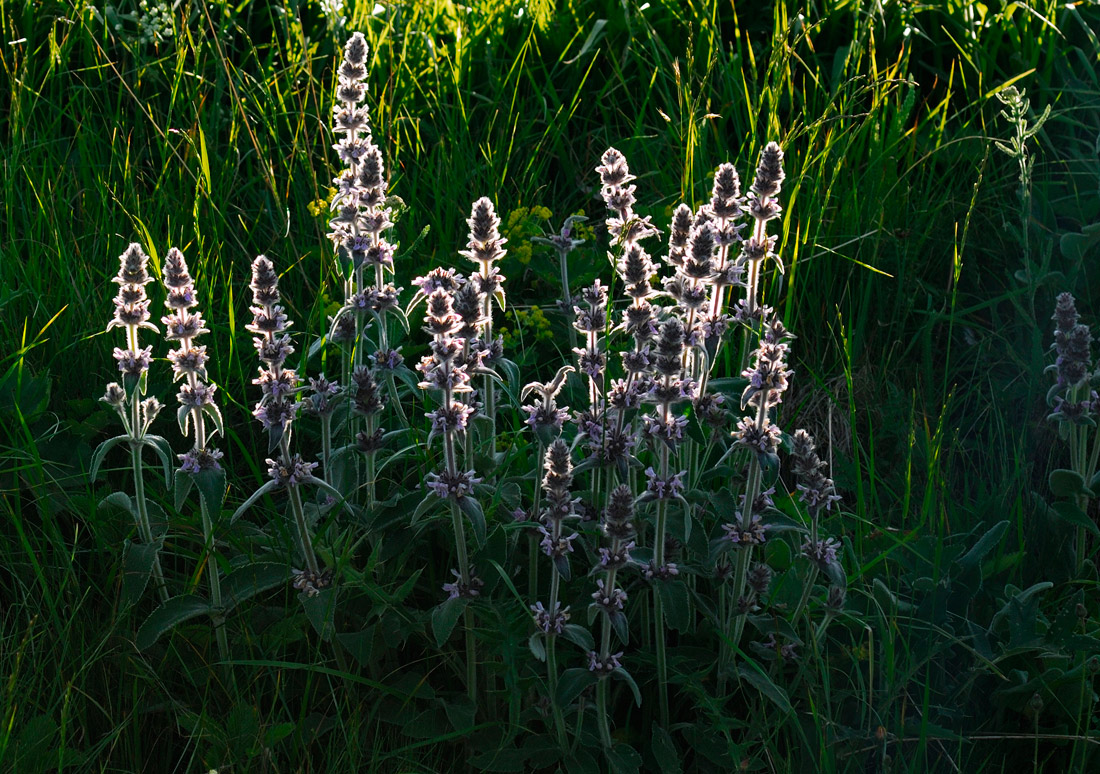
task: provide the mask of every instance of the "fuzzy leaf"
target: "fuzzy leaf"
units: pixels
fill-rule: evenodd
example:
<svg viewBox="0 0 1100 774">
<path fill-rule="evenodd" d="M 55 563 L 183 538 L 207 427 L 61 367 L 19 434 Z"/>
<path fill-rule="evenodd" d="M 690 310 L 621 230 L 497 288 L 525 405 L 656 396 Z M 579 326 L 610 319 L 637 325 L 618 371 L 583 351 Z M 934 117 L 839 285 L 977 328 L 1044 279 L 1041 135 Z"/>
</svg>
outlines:
<svg viewBox="0 0 1100 774">
<path fill-rule="evenodd" d="M 618 667 L 612 671 L 612 676 L 626 683 L 631 689 L 637 706 L 642 707 L 642 698 L 640 690 L 636 682 L 630 673 L 624 668 Z"/>
<path fill-rule="evenodd" d="M 215 403 L 210 403 L 203 406 L 203 411 L 210 417 L 214 424 L 218 434 L 224 438 L 224 421 L 219 407 Z"/>
<path fill-rule="evenodd" d="M 286 583 L 289 578 L 288 568 L 281 563 L 261 562 L 243 567 L 230 573 L 221 581 L 222 585 L 224 608 L 227 611 L 265 591 Z"/>
<path fill-rule="evenodd" d="M 459 597 L 448 599 L 433 609 L 431 613 L 431 629 L 438 648 L 442 648 L 450 636 L 468 601 L 467 599 Z"/>
<path fill-rule="evenodd" d="M 181 511 L 188 495 L 194 483 L 191 475 L 177 468 L 174 475 L 174 484 L 173 488 L 174 494 L 174 503 L 177 511 Z"/>
<path fill-rule="evenodd" d="M 226 474 L 224 469 L 219 467 L 203 470 L 192 475 L 194 482 L 205 505 L 211 517 L 216 518 L 220 513 L 226 491 Z"/>
<path fill-rule="evenodd" d="M 269 480 L 259 488 L 240 506 L 236 510 L 230 518 L 230 524 L 234 522 L 257 501 L 261 497 L 277 487 L 277 483 L 273 480 Z"/>
<path fill-rule="evenodd" d="M 664 774 L 682 774 L 681 757 L 671 737 L 667 731 L 654 722 L 651 728 L 651 751 L 658 764 L 660 771 Z"/>
<path fill-rule="evenodd" d="M 414 510 L 409 521 L 410 525 L 416 524 L 421 518 L 442 504 L 443 500 L 438 497 L 433 493 L 429 491 L 424 497 Z"/>
<path fill-rule="evenodd" d="M 1052 470 L 1049 476 L 1049 486 L 1052 493 L 1057 497 L 1073 497 L 1079 494 L 1093 494 L 1086 489 L 1084 477 L 1076 471 L 1065 469 Z"/>
<path fill-rule="evenodd" d="M 559 707 L 566 708 L 587 688 L 595 683 L 597 679 L 593 673 L 585 668 L 576 667 L 565 670 L 558 681 L 556 699 Z"/>
<path fill-rule="evenodd" d="M 532 654 L 539 662 L 546 662 L 546 650 L 543 641 L 543 634 L 540 630 L 531 634 L 528 641 L 528 647 Z"/>
<path fill-rule="evenodd" d="M 151 646 L 164 634 L 184 622 L 199 616 L 212 614 L 214 610 L 210 603 L 205 599 L 196 595 L 184 595 L 171 598 L 154 610 L 137 631 L 135 643 L 138 650 L 144 650 Z"/>
<path fill-rule="evenodd" d="M 957 560 L 959 565 L 964 568 L 976 568 L 989 552 L 999 543 L 1010 523 L 1006 520 L 997 523 L 980 538 L 969 551 Z"/>
<path fill-rule="evenodd" d="M 330 641 L 335 631 L 335 615 L 338 587 L 331 587 L 321 591 L 314 595 L 300 594 L 299 598 L 308 618 L 321 639 L 326 642 Z"/>
<path fill-rule="evenodd" d="M 626 743 L 617 743 L 607 753 L 608 761 L 614 774 L 638 774 L 643 762 L 639 753 Z"/>
<path fill-rule="evenodd" d="M 1075 526 L 1083 528 L 1090 532 L 1095 536 L 1100 537 L 1100 529 L 1094 521 L 1080 508 L 1073 501 L 1060 501 L 1051 505 L 1051 510 L 1059 516 L 1063 520 Z"/>
<path fill-rule="evenodd" d="M 609 618 L 612 627 L 621 644 L 625 645 L 629 644 L 629 631 L 628 620 L 623 611 L 614 611 Z"/>
<path fill-rule="evenodd" d="M 123 434 L 106 440 L 99 444 L 92 456 L 90 472 L 90 480 L 94 482 L 96 480 L 98 473 L 106 454 L 116 445 L 129 439 L 129 435 Z"/>
<path fill-rule="evenodd" d="M 563 637 L 575 644 L 583 650 L 588 651 L 593 650 L 595 646 L 593 637 L 589 631 L 584 627 L 578 624 L 566 624 L 563 631 Z"/>
<path fill-rule="evenodd" d="M 766 673 L 746 666 L 738 666 L 735 670 L 736 674 L 755 688 L 763 695 L 770 700 L 779 708 L 781 712 L 788 713 L 792 711 L 788 695 L 784 689 L 774 683 Z"/>
<path fill-rule="evenodd" d="M 457 499 L 458 506 L 462 511 L 470 520 L 473 530 L 476 543 L 478 547 L 484 545 L 486 536 L 486 524 L 485 515 L 481 505 L 475 498 L 467 495 Z"/>
<path fill-rule="evenodd" d="M 109 505 L 120 510 L 125 510 L 136 518 L 136 509 L 130 496 L 123 492 L 116 491 L 103 498 L 98 504 L 97 508 L 101 509 L 105 506 Z"/>
<path fill-rule="evenodd" d="M 657 581 L 654 585 L 661 597 L 664 616 L 669 627 L 679 632 L 685 632 L 689 630 L 691 621 L 691 605 L 690 594 L 686 586 L 683 582 L 675 580 Z"/>
<path fill-rule="evenodd" d="M 163 437 L 155 435 L 145 435 L 142 440 L 143 444 L 151 447 L 161 460 L 163 466 L 165 481 L 171 487 L 172 477 L 171 473 L 172 467 L 171 460 L 172 456 L 170 444 Z"/>
<path fill-rule="evenodd" d="M 366 667 L 372 663 L 375 628 L 371 626 L 359 632 L 337 634 L 336 638 L 342 646 L 346 648 L 360 665 Z"/>
<path fill-rule="evenodd" d="M 157 555 L 161 547 L 159 541 L 148 544 L 126 541 L 124 548 L 121 605 L 123 609 L 127 608 L 136 603 L 141 597 L 147 585 L 152 572 Z"/>
</svg>

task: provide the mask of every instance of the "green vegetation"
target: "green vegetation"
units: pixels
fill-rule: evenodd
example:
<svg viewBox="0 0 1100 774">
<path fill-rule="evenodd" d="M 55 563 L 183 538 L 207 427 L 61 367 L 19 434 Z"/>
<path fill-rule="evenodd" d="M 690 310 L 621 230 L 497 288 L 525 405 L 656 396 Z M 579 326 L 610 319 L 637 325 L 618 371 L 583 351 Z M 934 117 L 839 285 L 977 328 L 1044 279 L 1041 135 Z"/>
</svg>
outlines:
<svg viewBox="0 0 1100 774">
<path fill-rule="evenodd" d="M 688 0 L 352 3 L 343 26 L 317 3 L 180 3 L 170 9 L 0 0 L 0 768 L 23 772 L 206 771 L 568 771 L 1093 772 L 1099 760 L 1100 579 L 1086 431 L 1047 422 L 1055 296 L 1072 291 L 1085 324 L 1100 317 L 1100 12 L 1094 4 L 827 0 L 752 5 Z M 435 401 L 408 389 L 406 456 L 378 460 L 377 506 L 346 515 L 311 498 L 302 519 L 285 518 L 286 498 L 262 496 L 241 520 L 230 517 L 266 479 L 269 441 L 252 417 L 257 361 L 248 330 L 250 265 L 258 253 L 273 259 L 298 350 L 288 362 L 305 376 L 341 376 L 342 353 L 331 345 L 304 359 L 345 299 L 327 234 L 337 161 L 330 127 L 337 63 L 353 29 L 369 43 L 367 100 L 394 207 L 397 286 L 442 264 L 464 271 L 470 202 L 487 195 L 501 216 L 508 309 L 493 320 L 523 381 L 548 381 L 571 358 L 568 328 L 553 302 L 562 296 L 558 255 L 530 238 L 553 233 L 570 214 L 585 213 L 568 267 L 573 292 L 613 275 L 596 166 L 608 145 L 622 151 L 637 178 L 637 209 L 666 235 L 674 208 L 708 201 L 715 167 L 729 160 L 748 179 L 769 140 L 784 148 L 783 216 L 772 225 L 785 274 L 766 267 L 761 294 L 791 331 L 791 385 L 778 414 L 783 429 L 809 428 L 844 501 L 823 519 L 823 534 L 840 538 L 848 601 L 824 629 L 824 586 L 805 604 L 798 538 L 770 540 L 767 558 L 777 573 L 766 614 L 801 627 L 796 659 L 770 658 L 751 631 L 720 678 L 715 598 L 693 594 L 689 605 L 655 604 L 635 571 L 630 589 L 631 636 L 624 659 L 644 700 L 637 706 L 629 681 L 608 679 L 588 694 L 583 649 L 558 641 L 556 678 L 529 647 L 531 571 L 510 511 L 534 493 L 541 450 L 502 391 L 495 438 L 497 494 L 483 498 L 487 547 L 478 566 L 486 600 L 468 608 L 441 603 L 463 515 L 421 513 L 423 475 L 439 468 L 421 419 Z M 92 480 L 93 451 L 119 428 L 99 396 L 118 375 L 111 354 L 121 335 L 106 332 L 120 252 L 140 242 L 158 279 L 171 246 L 185 253 L 208 328 L 209 379 L 218 385 L 228 489 L 221 512 L 170 491 L 152 454 L 145 457 L 146 524 L 103 498 L 134 487 L 130 457 L 116 449 Z M 340 607 L 300 599 L 288 581 L 297 523 L 316 516 L 318 560 L 339 571 Z M 150 636 L 161 571 L 174 595 L 194 595 L 193 617 Z M 130 548 L 168 524 L 157 583 L 136 583 Z M 741 387 L 736 335 L 717 363 L 735 418 Z M 147 390 L 170 404 L 175 388 L 158 340 Z M 297 449 L 312 460 L 323 451 L 319 424 L 298 420 Z M 178 454 L 190 444 L 172 422 L 173 404 L 153 427 Z M 403 350 L 408 365 L 428 353 L 417 310 Z M 574 623 L 589 625 L 583 562 L 576 565 Z M 218 571 L 229 609 L 223 623 L 204 601 Z M 615 746 L 604 756 L 594 708 L 607 703 Z M 654 643 L 654 608 L 670 622 L 667 660 Z M 579 409 L 586 391 L 575 375 L 562 401 Z M 778 508 L 796 518 L 797 500 L 780 490 Z M 157 322 L 164 290 L 149 284 Z M 540 555 L 543 588 L 550 585 L 550 561 Z M 599 490 L 579 471 L 575 489 Z"/>
</svg>

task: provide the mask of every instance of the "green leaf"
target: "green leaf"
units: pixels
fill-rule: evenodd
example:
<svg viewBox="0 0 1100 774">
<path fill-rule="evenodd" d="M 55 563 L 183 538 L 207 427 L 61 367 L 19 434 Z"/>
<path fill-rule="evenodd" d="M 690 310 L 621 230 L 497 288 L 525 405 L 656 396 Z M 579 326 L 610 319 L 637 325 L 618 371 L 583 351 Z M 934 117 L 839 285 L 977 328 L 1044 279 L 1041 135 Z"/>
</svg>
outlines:
<svg viewBox="0 0 1100 774">
<path fill-rule="evenodd" d="M 98 504 L 97 508 L 101 509 L 105 506 L 111 506 L 120 510 L 124 510 L 132 515 L 136 520 L 136 509 L 130 496 L 124 492 L 116 491 L 103 498 Z"/>
<path fill-rule="evenodd" d="M 521 772 L 525 770 L 524 764 L 528 756 L 525 751 L 514 748 L 504 748 L 499 750 L 484 753 L 470 758 L 468 762 L 470 766 L 480 771 L 495 772 Z"/>
<path fill-rule="evenodd" d="M 593 673 L 585 668 L 576 667 L 565 670 L 560 677 L 557 685 L 556 698 L 559 707 L 566 708 L 587 688 L 595 683 L 597 679 Z"/>
<path fill-rule="evenodd" d="M 642 698 L 640 690 L 636 682 L 630 673 L 625 668 L 617 667 L 612 672 L 613 677 L 627 683 L 633 694 L 637 706 L 641 708 L 642 702 Z"/>
<path fill-rule="evenodd" d="M 1073 497 L 1079 494 L 1093 494 L 1086 489 L 1084 477 L 1078 472 L 1067 469 L 1056 469 L 1050 472 L 1048 481 L 1051 492 L 1058 497 Z"/>
<path fill-rule="evenodd" d="M 231 525 L 258 500 L 264 495 L 275 489 L 279 485 L 273 480 L 269 480 L 254 492 L 233 514 L 230 519 Z"/>
<path fill-rule="evenodd" d="M 99 444 L 92 456 L 90 472 L 90 480 L 94 482 L 97 478 L 98 472 L 107 453 L 115 446 L 120 443 L 129 439 L 129 435 L 123 434 L 106 440 Z"/>
<path fill-rule="evenodd" d="M 284 564 L 268 562 L 260 562 L 243 567 L 230 573 L 221 581 L 222 587 L 224 608 L 228 611 L 245 601 L 261 593 L 286 583 L 289 578 L 289 572 Z"/>
<path fill-rule="evenodd" d="M 623 611 L 615 610 L 609 617 L 610 622 L 613 629 L 621 644 L 625 645 L 629 644 L 629 631 L 628 620 Z"/>
<path fill-rule="evenodd" d="M 681 757 L 671 737 L 667 731 L 654 722 L 651 728 L 651 750 L 662 774 L 681 774 Z"/>
<path fill-rule="evenodd" d="M 476 707 L 466 696 L 459 696 L 443 702 L 444 710 L 455 731 L 466 731 L 474 727 Z"/>
<path fill-rule="evenodd" d="M 464 598 L 459 597 L 448 599 L 433 609 L 431 613 L 431 628 L 437 645 L 440 649 L 449 638 L 468 601 Z"/>
<path fill-rule="evenodd" d="M 155 435 L 145 435 L 142 440 L 143 444 L 152 448 L 161 460 L 163 468 L 165 481 L 170 487 L 172 478 L 171 447 L 165 438 Z"/>
<path fill-rule="evenodd" d="M 630 745 L 623 743 L 614 745 L 607 753 L 608 761 L 614 774 L 638 774 L 642 764 L 642 759 L 639 753 Z"/>
<path fill-rule="evenodd" d="M 458 506 L 462 511 L 470 520 L 473 530 L 477 547 L 484 545 L 486 534 L 486 524 L 484 512 L 479 502 L 469 495 L 457 498 Z"/>
<path fill-rule="evenodd" d="M 746 666 L 738 666 L 734 671 L 738 676 L 746 681 L 777 706 L 782 712 L 787 713 L 792 711 L 789 699 L 785 690 L 775 684 L 766 673 Z"/>
<path fill-rule="evenodd" d="M 144 650 L 151 646 L 164 634 L 184 622 L 201 615 L 211 615 L 214 611 L 210 603 L 205 599 L 196 595 L 184 595 L 171 598 L 154 610 L 138 629 L 135 640 L 137 650 Z"/>
<path fill-rule="evenodd" d="M 224 438 L 224 423 L 220 409 L 215 403 L 207 403 L 201 409 L 210 417 L 214 424 L 218 434 Z"/>
<path fill-rule="evenodd" d="M 543 642 L 543 634 L 540 630 L 531 634 L 528 640 L 528 647 L 534 657 L 541 662 L 545 662 L 547 656 L 545 646 Z"/>
<path fill-rule="evenodd" d="M 584 749 L 577 749 L 565 760 L 565 771 L 571 774 L 602 774 L 602 770 L 596 759 Z"/>
<path fill-rule="evenodd" d="M 985 557 L 1001 540 L 1009 525 L 1009 521 L 1005 520 L 994 525 L 979 539 L 969 551 L 957 560 L 959 565 L 964 568 L 976 568 Z"/>
<path fill-rule="evenodd" d="M 177 468 L 175 473 L 173 491 L 174 489 L 174 503 L 177 511 L 181 511 L 188 495 L 194 483 L 191 475 Z"/>
<path fill-rule="evenodd" d="M 300 594 L 299 598 L 307 616 L 315 630 L 323 641 L 327 642 L 331 640 L 335 632 L 335 615 L 338 587 L 331 587 L 320 591 L 316 595 Z"/>
<path fill-rule="evenodd" d="M 583 650 L 588 651 L 593 650 L 595 646 L 592 634 L 584 627 L 578 624 L 565 624 L 563 631 L 563 637 L 577 645 Z"/>
<path fill-rule="evenodd" d="M 671 580 L 667 581 L 658 581 L 654 584 L 662 600 L 664 617 L 669 627 L 679 632 L 685 632 L 690 629 L 692 609 L 690 599 L 690 594 L 685 583 L 678 580 Z"/>
<path fill-rule="evenodd" d="M 127 540 L 124 547 L 122 593 L 121 605 L 123 609 L 127 608 L 136 603 L 141 597 L 147 585 L 152 572 L 157 555 L 161 547 L 159 541 L 148 544 L 131 542 Z"/>
<path fill-rule="evenodd" d="M 369 666 L 372 662 L 375 633 L 375 626 L 370 626 L 359 632 L 337 634 L 336 639 L 342 646 L 346 648 L 360 665 L 364 667 Z"/>
<path fill-rule="evenodd" d="M 424 516 L 444 502 L 432 492 L 428 492 L 414 510 L 410 519 L 410 525 L 415 524 Z"/>
<path fill-rule="evenodd" d="M 224 468 L 218 468 L 202 470 L 193 475 L 194 482 L 211 517 L 216 518 L 220 513 L 226 491 L 226 474 Z"/>
<path fill-rule="evenodd" d="M 1095 536 L 1100 537 L 1100 527 L 1082 510 L 1074 502 L 1068 501 L 1059 501 L 1051 505 L 1051 510 L 1059 516 L 1063 520 L 1075 526 L 1083 528 L 1090 532 Z"/>
</svg>

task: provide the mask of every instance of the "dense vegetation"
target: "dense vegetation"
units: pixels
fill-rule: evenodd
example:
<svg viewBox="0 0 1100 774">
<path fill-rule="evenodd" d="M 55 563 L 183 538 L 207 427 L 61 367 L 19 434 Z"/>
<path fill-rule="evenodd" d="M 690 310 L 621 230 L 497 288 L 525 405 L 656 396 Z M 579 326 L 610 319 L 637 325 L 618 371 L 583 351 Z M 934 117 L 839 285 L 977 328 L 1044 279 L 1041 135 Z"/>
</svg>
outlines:
<svg viewBox="0 0 1100 774">
<path fill-rule="evenodd" d="M 28 771 L 291 771 L 752 770 L 786 772 L 1092 771 L 1100 758 L 1100 622 L 1092 420 L 1068 423 L 1061 398 L 1087 400 L 1089 390 L 1051 394 L 1055 297 L 1072 291 L 1084 324 L 1099 314 L 1100 14 L 1092 4 L 805 2 L 471 2 L 353 3 L 340 14 L 329 3 L 181 3 L 172 6 L 0 1 L 0 210 L 0 767 Z M 761 552 L 775 574 L 745 637 L 731 644 L 708 547 L 745 485 L 736 459 L 700 456 L 687 499 L 702 513 L 694 542 L 680 525 L 685 574 L 667 599 L 636 570 L 629 577 L 627 679 L 590 677 L 579 631 L 557 643 L 535 637 L 529 606 L 550 583 L 551 561 L 531 574 L 525 530 L 512 512 L 533 507 L 544 444 L 525 428 L 520 389 L 574 363 L 556 253 L 540 241 L 578 213 L 568 269 L 574 296 L 600 278 L 623 304 L 597 166 L 614 145 L 636 176 L 637 211 L 661 231 L 649 252 L 663 254 L 675 208 L 710 202 L 715 168 L 731 161 L 748 189 L 763 149 L 772 140 L 783 148 L 782 217 L 771 222 L 784 272 L 767 263 L 759 292 L 790 332 L 790 386 L 774 418 L 789 434 L 807 427 L 842 499 L 821 521 L 841 546 L 830 578 L 799 557 L 800 534 L 778 532 Z M 412 381 L 391 386 L 410 422 L 392 446 L 344 472 L 345 485 L 377 461 L 377 486 L 345 507 L 303 488 L 321 562 L 338 572 L 330 594 L 301 594 L 296 525 L 285 495 L 268 491 L 237 521 L 230 517 L 268 477 L 269 439 L 253 417 L 257 361 L 249 330 L 256 254 L 272 258 L 298 350 L 289 361 L 303 377 L 340 376 L 345 354 L 319 343 L 346 297 L 328 231 L 339 160 L 330 123 L 339 63 L 352 30 L 366 36 L 370 122 L 386 171 L 398 287 L 443 265 L 465 272 L 471 202 L 487 195 L 499 214 L 507 305 L 492 322 L 510 362 L 491 438 L 480 420 L 473 466 L 492 486 L 479 496 L 487 534 L 468 536 L 484 585 L 477 603 L 449 606 L 440 586 L 454 580 L 455 525 L 477 520 L 420 505 L 443 448 L 422 419 L 437 403 Z M 130 511 L 135 476 L 118 446 L 91 477 L 95 447 L 118 432 L 117 416 L 99 398 L 119 375 L 111 355 L 122 334 L 108 330 L 119 256 L 136 241 L 159 281 L 173 245 L 185 254 L 207 328 L 208 370 L 224 420 L 225 503 L 171 490 L 151 449 L 146 456 L 145 492 L 166 536 L 157 573 Z M 155 354 L 146 389 L 170 405 L 152 428 L 176 454 L 184 452 L 164 342 L 142 331 Z M 159 571 L 173 594 L 204 601 L 220 572 L 232 609 L 157 627 Z M 734 430 L 750 348 L 736 329 L 713 368 Z M 588 524 L 573 562 L 574 622 L 601 633 L 585 614 L 599 532 Z M 805 521 L 784 452 L 773 526 Z M 299 417 L 295 448 L 311 461 L 324 455 L 321 424 Z M 402 350 L 410 367 L 430 350 L 416 308 Z M 592 501 L 608 493 L 577 453 L 576 494 Z M 560 397 L 580 409 L 590 392 L 575 373 Z M 614 745 L 602 743 L 596 713 L 607 705 Z M 148 284 L 158 324 L 165 290 Z M 668 616 L 667 656 L 653 627 Z"/>
</svg>

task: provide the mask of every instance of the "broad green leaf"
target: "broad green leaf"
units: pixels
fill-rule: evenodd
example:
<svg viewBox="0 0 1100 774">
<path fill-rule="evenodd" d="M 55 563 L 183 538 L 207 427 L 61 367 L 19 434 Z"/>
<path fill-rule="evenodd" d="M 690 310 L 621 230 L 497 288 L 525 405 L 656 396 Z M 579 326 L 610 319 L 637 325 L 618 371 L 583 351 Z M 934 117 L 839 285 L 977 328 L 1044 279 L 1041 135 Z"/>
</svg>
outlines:
<svg viewBox="0 0 1100 774">
<path fill-rule="evenodd" d="M 231 525 L 258 500 L 264 495 L 274 490 L 279 485 L 273 480 L 269 480 L 259 488 L 240 506 L 236 510 L 230 518 Z"/>
<path fill-rule="evenodd" d="M 160 436 L 154 435 L 145 435 L 142 440 L 143 445 L 151 447 L 161 460 L 166 483 L 170 486 L 172 479 L 171 448 L 167 440 Z"/>
<path fill-rule="evenodd" d="M 160 543 L 156 542 L 148 544 L 126 541 L 124 546 L 122 590 L 121 595 L 121 605 L 123 609 L 127 608 L 136 603 L 142 596 L 150 578 L 157 555 L 161 547 Z"/>
<path fill-rule="evenodd" d="M 1073 497 L 1079 494 L 1092 494 L 1086 489 L 1084 477 L 1078 472 L 1067 469 L 1057 469 L 1050 472 L 1048 481 L 1051 492 L 1057 497 Z"/>
<path fill-rule="evenodd" d="M 1100 537 L 1100 527 L 1082 510 L 1073 501 L 1059 501 L 1051 505 L 1051 510 L 1059 516 L 1063 520 L 1075 526 L 1083 528 L 1090 532 L 1095 536 Z"/>
<path fill-rule="evenodd" d="M 188 495 L 194 483 L 191 475 L 177 468 L 174 478 L 174 503 L 177 511 L 181 511 Z"/>
<path fill-rule="evenodd" d="M 337 634 L 336 638 L 339 643 L 348 650 L 360 665 L 366 667 L 372 663 L 373 649 L 375 634 L 375 626 L 370 626 L 359 632 Z"/>
<path fill-rule="evenodd" d="M 642 698 L 640 690 L 636 682 L 630 673 L 624 668 L 618 667 L 611 672 L 613 677 L 627 683 L 633 694 L 637 706 L 641 708 L 642 702 Z"/>
<path fill-rule="evenodd" d="M 556 694 L 556 699 L 559 707 L 566 708 L 588 687 L 595 684 L 597 679 L 593 673 L 585 668 L 576 667 L 565 670 L 561 675 L 558 682 Z"/>
<path fill-rule="evenodd" d="M 205 504 L 212 519 L 217 519 L 220 514 L 226 491 L 226 474 L 224 468 L 220 467 L 201 471 L 193 475 L 194 482 Z"/>
<path fill-rule="evenodd" d="M 678 580 L 669 580 L 667 581 L 655 581 L 654 586 L 661 597 L 664 616 L 669 627 L 679 632 L 685 632 L 690 629 L 692 609 L 689 591 L 684 583 Z"/>
<path fill-rule="evenodd" d="M 222 581 L 223 602 L 225 610 L 230 610 L 245 601 L 261 593 L 286 583 L 290 577 L 287 567 L 283 564 L 268 562 L 260 562 L 243 567 L 228 574 Z"/>
<path fill-rule="evenodd" d="M 300 594 L 299 598 L 307 616 L 315 630 L 323 641 L 327 642 L 331 640 L 335 632 L 335 615 L 338 587 L 331 587 L 320 591 L 316 595 Z"/>
<path fill-rule="evenodd" d="M 958 564 L 965 568 L 976 568 L 989 552 L 999 543 L 1010 523 L 1006 520 L 997 523 L 982 536 L 967 553 L 958 559 Z"/>
<path fill-rule="evenodd" d="M 98 476 L 98 472 L 106 455 L 113 447 L 122 442 L 129 440 L 129 435 L 123 434 L 106 440 L 99 444 L 92 456 L 90 472 L 90 480 L 94 482 Z"/>
<path fill-rule="evenodd" d="M 469 730 L 474 726 L 476 707 L 468 697 L 458 696 L 447 700 L 443 700 L 443 707 L 448 719 L 455 730 L 460 732 Z"/>
<path fill-rule="evenodd" d="M 459 597 L 448 599 L 433 609 L 431 613 L 431 626 L 437 647 L 441 648 L 449 638 L 459 618 L 466 606 L 467 599 Z"/>
<path fill-rule="evenodd" d="M 547 656 L 545 646 L 543 642 L 543 634 L 540 630 L 531 634 L 528 641 L 528 646 L 533 656 L 540 662 L 545 662 Z"/>
<path fill-rule="evenodd" d="M 124 510 L 131 514 L 136 519 L 136 509 L 130 496 L 124 492 L 116 491 L 103 498 L 98 504 L 97 508 L 101 509 L 105 506 L 111 506 L 120 510 Z"/>
<path fill-rule="evenodd" d="M 617 743 L 607 753 L 608 761 L 614 774 L 638 774 L 643 762 L 639 753 L 626 743 Z"/>
<path fill-rule="evenodd" d="M 171 598 L 154 610 L 137 631 L 135 642 L 138 650 L 144 650 L 151 646 L 164 634 L 184 622 L 199 616 L 212 614 L 214 610 L 209 601 L 196 595 L 184 595 Z"/>
<path fill-rule="evenodd" d="M 776 685 L 766 673 L 746 666 L 738 666 L 735 670 L 736 674 L 755 688 L 778 707 L 783 713 L 788 713 L 792 710 L 788 696 L 784 689 Z"/>
<path fill-rule="evenodd" d="M 671 737 L 667 731 L 654 722 L 651 727 L 651 745 L 650 749 L 659 767 L 662 774 L 680 774 L 682 770 L 681 765 L 681 757 Z"/>
<path fill-rule="evenodd" d="M 479 502 L 474 498 L 470 496 L 459 497 L 457 501 L 459 507 L 462 511 L 470 520 L 473 530 L 477 547 L 484 545 L 486 536 L 486 524 L 484 512 Z"/>
<path fill-rule="evenodd" d="M 578 624 L 566 624 L 563 630 L 563 637 L 577 645 L 583 650 L 588 651 L 593 650 L 595 646 L 592 634 L 584 627 Z"/>
</svg>

